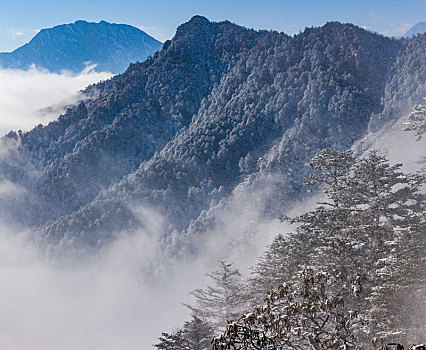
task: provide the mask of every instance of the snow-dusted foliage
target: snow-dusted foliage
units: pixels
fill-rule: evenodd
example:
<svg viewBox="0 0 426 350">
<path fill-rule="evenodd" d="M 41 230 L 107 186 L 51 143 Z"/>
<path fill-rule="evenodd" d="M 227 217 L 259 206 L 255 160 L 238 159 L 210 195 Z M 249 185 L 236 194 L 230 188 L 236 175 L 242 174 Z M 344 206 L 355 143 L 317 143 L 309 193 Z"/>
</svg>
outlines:
<svg viewBox="0 0 426 350">
<path fill-rule="evenodd" d="M 413 110 L 408 117 L 408 119 L 406 123 L 405 124 L 406 126 L 404 130 L 407 131 L 415 131 L 416 137 L 417 135 L 417 140 L 421 140 L 422 136 L 426 131 L 426 105 L 421 104 L 413 106 Z"/>
<path fill-rule="evenodd" d="M 382 129 L 385 124 L 392 124 L 402 117 L 409 113 L 413 106 L 422 102 L 422 98 L 426 95 L 426 70 L 424 64 L 426 61 L 426 52 L 424 49 L 426 45 L 426 35 L 420 35 L 412 40 L 404 40 L 404 46 L 399 52 L 395 62 L 388 73 L 388 79 L 382 100 L 383 110 L 379 113 L 372 116 L 369 126 L 369 130 L 376 131 Z"/>
<path fill-rule="evenodd" d="M 425 250 L 424 196 L 418 191 L 424 180 L 423 176 L 403 174 L 400 170 L 401 164 L 391 166 L 386 158 L 372 150 L 365 158 L 356 159 L 347 151 L 338 152 L 327 149 L 318 153 L 308 165 L 315 171 L 307 177 L 309 184 L 321 184 L 326 198 L 313 210 L 292 219 L 282 218 L 299 224 L 296 232 L 278 236 L 253 269 L 255 274 L 251 279 L 249 291 L 255 301 L 267 290 L 290 279 L 303 268 L 328 269 L 336 268 L 345 275 L 356 273 L 363 277 L 365 297 L 356 307 L 365 313 L 366 326 L 361 340 L 367 340 L 375 335 L 392 340 L 396 333 L 401 341 L 417 340 L 424 331 L 419 308 L 424 310 L 425 293 L 424 280 L 425 259 L 421 252 Z"/>
<path fill-rule="evenodd" d="M 354 330 L 360 321 L 356 310 L 352 310 L 347 305 L 347 301 L 353 298 L 358 298 L 361 290 L 360 280 L 357 276 L 352 280 L 335 271 L 327 272 L 316 272 L 311 269 L 305 269 L 300 276 L 266 293 L 265 304 L 254 307 L 252 312 L 244 315 L 234 322 L 229 322 L 225 332 L 213 339 L 213 349 L 254 349 L 258 350 L 267 349 L 321 350 L 338 349 L 354 349 L 358 348 Z"/>
<path fill-rule="evenodd" d="M 159 340 L 160 342 L 153 346 L 159 350 L 207 350 L 211 348 L 211 342 L 214 332 L 213 328 L 210 324 L 193 315 L 191 321 L 186 321 L 183 326 L 183 327 L 171 333 L 163 333 Z"/>
<path fill-rule="evenodd" d="M 192 317 L 191 321 L 185 322 L 183 327 L 170 334 L 165 333 L 159 338 L 160 342 L 154 346 L 161 350 L 180 350 L 189 349 L 204 350 L 211 349 L 211 342 L 213 335 L 224 330 L 228 321 L 235 319 L 243 312 L 245 299 L 243 291 L 243 285 L 241 281 L 241 276 L 238 270 L 234 268 L 232 263 L 224 261 L 219 261 L 216 269 L 207 274 L 209 278 L 209 284 L 203 289 L 197 289 L 190 293 L 196 298 L 194 304 L 185 304 L 191 311 Z"/>
<path fill-rule="evenodd" d="M 307 185 L 319 185 L 325 195 L 315 209 L 293 218 L 283 216 L 282 219 L 299 225 L 295 231 L 277 236 L 252 270 L 254 275 L 234 289 L 239 291 L 237 300 L 256 306 L 253 311 L 242 316 L 221 318 L 222 326 L 228 321 L 228 326 L 223 334 L 214 338 L 215 349 L 319 349 L 368 348 L 370 341 L 413 343 L 422 341 L 426 330 L 423 323 L 422 313 L 426 306 L 425 271 L 426 266 L 425 249 L 425 218 L 424 214 L 425 196 L 419 190 L 424 181 L 424 176 L 417 174 L 404 174 L 400 169 L 402 164 L 390 165 L 388 160 L 376 151 L 371 151 L 362 158 L 355 158 L 351 151 L 336 151 L 327 148 L 317 153 L 308 164 L 312 171 L 307 177 Z M 199 303 L 199 313 L 226 299 L 216 297 L 211 293 L 199 290 L 197 298 L 208 303 Z M 224 303 L 229 307 L 236 305 L 233 299 Z M 266 294 L 266 304 L 259 305 Z"/>
</svg>

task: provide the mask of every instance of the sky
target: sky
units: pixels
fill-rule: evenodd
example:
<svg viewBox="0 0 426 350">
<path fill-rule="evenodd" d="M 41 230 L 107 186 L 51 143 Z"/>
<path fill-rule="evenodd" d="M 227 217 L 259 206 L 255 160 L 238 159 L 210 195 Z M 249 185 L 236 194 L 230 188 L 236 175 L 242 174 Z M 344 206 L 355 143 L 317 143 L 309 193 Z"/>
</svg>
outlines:
<svg viewBox="0 0 426 350">
<path fill-rule="evenodd" d="M 262 0 L 104 0 L 0 0 L 0 51 L 11 51 L 26 43 L 42 28 L 48 28 L 59 24 L 70 23 L 80 19 L 97 22 L 104 20 L 110 22 L 130 24 L 138 27 L 161 41 L 172 38 L 178 25 L 187 21 L 194 15 L 202 15 L 213 21 L 227 20 L 253 29 L 271 29 L 285 32 L 290 35 L 298 33 L 306 27 L 319 26 L 331 21 L 349 22 L 389 36 L 398 36 L 404 34 L 412 25 L 426 20 L 426 0 L 420 0 Z"/>
</svg>

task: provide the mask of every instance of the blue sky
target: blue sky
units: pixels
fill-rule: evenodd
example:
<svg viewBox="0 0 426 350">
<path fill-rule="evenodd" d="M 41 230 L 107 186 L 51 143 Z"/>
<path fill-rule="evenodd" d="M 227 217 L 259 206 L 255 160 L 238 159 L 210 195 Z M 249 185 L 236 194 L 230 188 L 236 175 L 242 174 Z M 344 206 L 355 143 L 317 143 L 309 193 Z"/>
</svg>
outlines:
<svg viewBox="0 0 426 350">
<path fill-rule="evenodd" d="M 100 0 L 0 0 L 0 51 L 11 51 L 29 41 L 39 29 L 51 27 L 58 24 L 69 23 L 79 19 L 97 22 L 103 20 L 111 22 L 131 24 L 137 26 L 158 39 L 163 41 L 172 37 L 178 25 L 188 20 L 195 14 L 203 15 L 211 20 L 218 21 L 227 19 L 238 24 L 257 29 L 272 29 L 292 34 L 298 33 L 306 27 L 322 25 L 328 21 L 350 22 L 390 36 L 397 36 L 402 34 L 417 22 L 426 21 L 426 0 L 271 0 Z"/>
</svg>

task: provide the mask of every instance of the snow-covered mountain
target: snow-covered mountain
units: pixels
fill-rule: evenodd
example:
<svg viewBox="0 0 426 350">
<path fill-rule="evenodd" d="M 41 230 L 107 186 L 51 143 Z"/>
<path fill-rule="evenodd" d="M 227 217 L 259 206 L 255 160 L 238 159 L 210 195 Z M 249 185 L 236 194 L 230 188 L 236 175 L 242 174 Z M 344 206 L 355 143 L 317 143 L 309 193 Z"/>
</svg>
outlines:
<svg viewBox="0 0 426 350">
<path fill-rule="evenodd" d="M 6 52 L 0 53 L 0 68 L 26 69 L 33 64 L 37 67 L 47 69 L 51 72 L 58 72 L 65 70 L 77 73 L 84 69 L 87 64 L 97 64 L 95 71 L 108 71 L 116 74 L 124 72 L 128 67 L 130 63 L 141 62 L 162 48 L 162 43 L 135 27 L 129 25 L 104 22 L 93 23 L 80 20 L 70 24 L 65 24 L 42 30 L 28 43 L 12 52 Z"/>
<path fill-rule="evenodd" d="M 426 33 L 426 22 L 419 22 L 410 28 L 402 37 L 407 38 L 409 38 L 418 34 L 422 34 Z"/>
<path fill-rule="evenodd" d="M 394 124 L 426 95 L 426 34 L 410 40 L 397 40 L 371 33 L 353 25 L 333 22 L 291 37 L 283 33 L 250 30 L 228 22 L 213 23 L 198 15 L 178 28 L 175 37 L 165 43 L 162 50 L 143 63 L 132 64 L 124 74 L 86 88 L 85 93 L 93 98 L 70 109 L 56 121 L 24 133 L 11 133 L 4 137 L 0 170 L 3 183 L 19 191 L 20 196 L 0 198 L 0 209 L 3 216 L 38 230 L 38 239 L 53 246 L 101 248 L 120 232 L 144 226 L 144 220 L 136 209 L 140 207 L 153 208 L 166 218 L 164 244 L 171 249 L 194 248 L 193 243 L 202 232 L 219 225 L 218 216 L 226 210 L 237 193 L 258 193 L 255 204 L 265 216 L 276 217 L 308 194 L 303 184 L 307 161 L 322 148 L 349 149 L 366 134 Z"/>
</svg>

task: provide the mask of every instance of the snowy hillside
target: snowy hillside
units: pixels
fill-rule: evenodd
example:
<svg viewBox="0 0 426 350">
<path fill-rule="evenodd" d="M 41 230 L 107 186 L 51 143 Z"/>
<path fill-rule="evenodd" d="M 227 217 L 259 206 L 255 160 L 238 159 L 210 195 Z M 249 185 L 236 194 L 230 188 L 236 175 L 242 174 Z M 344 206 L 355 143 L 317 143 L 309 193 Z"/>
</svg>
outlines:
<svg viewBox="0 0 426 350">
<path fill-rule="evenodd" d="M 196 236 L 215 226 L 216 210 L 224 210 L 233 193 L 266 189 L 257 206 L 273 219 L 308 194 L 303 184 L 307 161 L 322 148 L 347 149 L 369 132 L 394 122 L 425 96 L 425 35 L 403 42 L 369 32 L 350 24 L 328 23 L 323 27 L 307 29 L 293 38 L 282 33 L 249 30 L 229 22 L 214 23 L 198 15 L 179 27 L 174 38 L 166 42 L 162 50 L 145 62 L 131 65 L 124 74 L 87 88 L 85 92 L 97 96 L 69 110 L 56 121 L 24 133 L 12 133 L 2 139 L 11 151 L 2 157 L 1 171 L 4 180 L 23 190 L 20 197 L 12 201 L 6 198 L 0 202 L 2 213 L 12 221 L 18 216 L 25 226 L 38 227 L 39 239 L 51 245 L 100 248 L 112 240 L 118 231 L 135 229 L 145 224 L 136 209 L 142 207 L 154 208 L 166 218 L 165 242 L 172 251 L 191 246 Z"/>
</svg>

